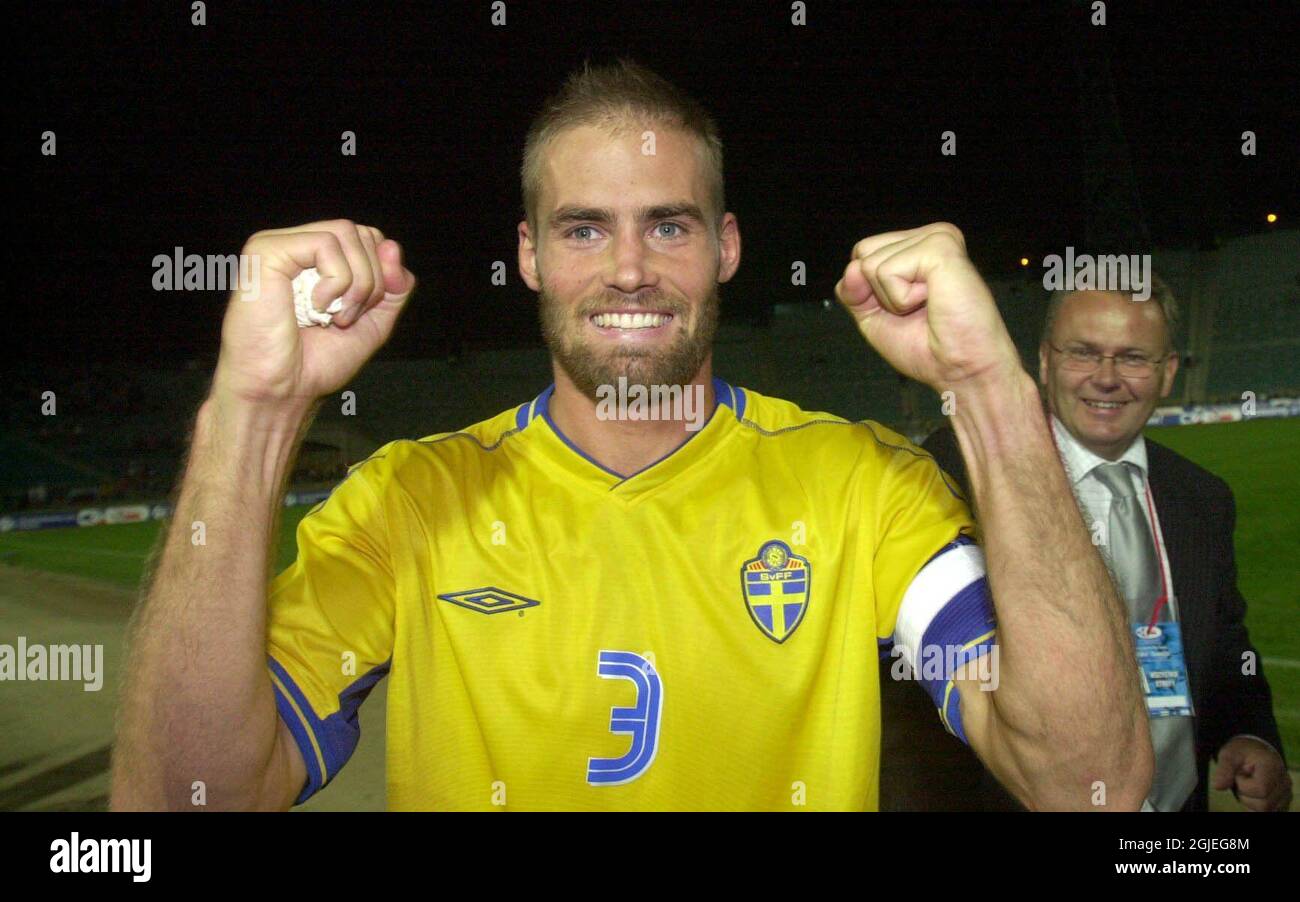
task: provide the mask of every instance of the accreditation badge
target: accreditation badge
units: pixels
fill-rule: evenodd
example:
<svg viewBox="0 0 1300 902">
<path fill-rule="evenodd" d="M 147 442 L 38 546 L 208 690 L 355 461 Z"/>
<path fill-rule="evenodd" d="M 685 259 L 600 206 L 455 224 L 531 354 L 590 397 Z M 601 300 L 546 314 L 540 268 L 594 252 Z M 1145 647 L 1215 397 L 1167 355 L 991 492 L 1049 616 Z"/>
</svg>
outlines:
<svg viewBox="0 0 1300 902">
<path fill-rule="evenodd" d="M 1180 624 L 1170 621 L 1153 624 L 1137 624 L 1133 626 L 1143 690 L 1149 717 L 1192 716 L 1193 711 L 1181 638 Z"/>
</svg>

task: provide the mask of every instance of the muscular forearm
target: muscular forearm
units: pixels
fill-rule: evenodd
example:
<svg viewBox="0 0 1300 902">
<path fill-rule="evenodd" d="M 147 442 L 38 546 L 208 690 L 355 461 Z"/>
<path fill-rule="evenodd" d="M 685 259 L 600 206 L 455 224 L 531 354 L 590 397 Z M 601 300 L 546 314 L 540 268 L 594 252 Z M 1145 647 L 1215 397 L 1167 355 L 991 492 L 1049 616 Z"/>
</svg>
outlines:
<svg viewBox="0 0 1300 902">
<path fill-rule="evenodd" d="M 277 765 L 277 714 L 266 666 L 266 595 L 271 546 L 287 474 L 312 411 L 301 407 L 267 411 L 214 394 L 199 409 L 190 455 L 157 566 L 132 624 L 130 651 L 113 762 L 112 799 L 113 808 L 189 808 L 196 780 L 203 783 L 207 807 L 244 808 L 283 803 L 266 797 L 266 787 L 277 782 L 266 772 Z"/>
<path fill-rule="evenodd" d="M 1106 784 L 1107 807 L 1139 807 L 1149 787 L 1152 756 L 1147 721 L 1123 607 L 1082 520 L 1055 449 L 1035 387 L 1025 373 L 958 390 L 953 425 L 967 466 L 976 512 L 980 520 L 999 634 L 999 684 L 989 696 L 990 743 L 1011 762 L 1030 807 L 1055 809 L 1089 807 L 1096 798 L 1095 781 Z"/>
</svg>

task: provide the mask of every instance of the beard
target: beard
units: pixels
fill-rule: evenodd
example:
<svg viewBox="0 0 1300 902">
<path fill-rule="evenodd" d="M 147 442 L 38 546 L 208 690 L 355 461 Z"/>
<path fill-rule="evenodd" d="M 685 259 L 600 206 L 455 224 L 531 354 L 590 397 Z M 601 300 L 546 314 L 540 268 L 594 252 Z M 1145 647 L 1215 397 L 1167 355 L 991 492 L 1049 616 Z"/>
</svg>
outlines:
<svg viewBox="0 0 1300 902">
<path fill-rule="evenodd" d="M 598 296 L 581 301 L 572 310 L 553 297 L 543 283 L 538 301 L 543 335 L 550 353 L 578 389 L 594 401 L 599 400 L 598 390 L 601 385 L 615 386 L 620 376 L 626 378 L 628 386 L 685 385 L 691 383 L 710 353 L 719 320 L 720 300 L 716 282 L 693 316 L 686 302 L 656 289 L 637 295 L 632 302 Z M 589 317 L 597 312 L 635 306 L 671 313 L 677 330 L 670 344 L 660 348 L 632 346 L 598 349 L 586 336 Z"/>
</svg>

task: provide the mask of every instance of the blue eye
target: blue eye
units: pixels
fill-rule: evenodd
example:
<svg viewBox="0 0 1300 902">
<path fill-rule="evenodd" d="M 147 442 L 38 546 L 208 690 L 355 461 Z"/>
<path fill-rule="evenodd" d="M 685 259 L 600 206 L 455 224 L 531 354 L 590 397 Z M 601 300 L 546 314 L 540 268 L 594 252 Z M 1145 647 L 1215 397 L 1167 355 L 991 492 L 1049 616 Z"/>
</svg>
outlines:
<svg viewBox="0 0 1300 902">
<path fill-rule="evenodd" d="M 688 231 L 678 222 L 663 222 L 656 226 L 657 237 L 668 239 L 682 237 Z M 580 233 L 596 231 L 593 226 L 577 226 L 567 232 L 565 237 L 574 239 L 580 242 L 594 240 L 595 236 L 585 237 Z M 666 234 L 660 230 L 666 227 L 676 231 Z"/>
</svg>

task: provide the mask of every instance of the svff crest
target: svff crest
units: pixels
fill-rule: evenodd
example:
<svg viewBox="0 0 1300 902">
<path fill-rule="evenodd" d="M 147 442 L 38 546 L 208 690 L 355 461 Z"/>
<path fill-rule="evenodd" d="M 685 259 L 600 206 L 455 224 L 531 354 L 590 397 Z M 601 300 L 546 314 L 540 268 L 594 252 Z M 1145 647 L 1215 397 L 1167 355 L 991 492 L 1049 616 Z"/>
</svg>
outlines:
<svg viewBox="0 0 1300 902">
<path fill-rule="evenodd" d="M 804 618 L 810 597 L 811 567 L 806 558 L 793 554 L 789 546 L 778 539 L 763 544 L 755 558 L 743 562 L 741 570 L 742 593 L 748 611 L 755 624 L 763 634 L 779 644 L 784 642 L 792 635 Z"/>
</svg>

